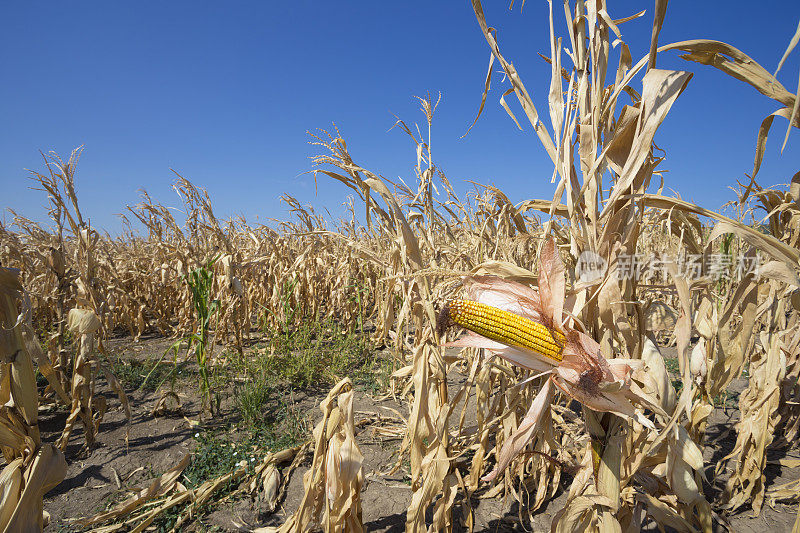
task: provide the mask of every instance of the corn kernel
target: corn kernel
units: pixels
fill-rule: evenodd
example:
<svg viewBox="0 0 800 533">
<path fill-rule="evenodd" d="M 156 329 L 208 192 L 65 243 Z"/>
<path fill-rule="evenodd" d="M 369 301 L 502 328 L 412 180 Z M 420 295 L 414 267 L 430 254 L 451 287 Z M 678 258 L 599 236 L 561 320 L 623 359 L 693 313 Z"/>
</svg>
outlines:
<svg viewBox="0 0 800 533">
<path fill-rule="evenodd" d="M 462 327 L 490 339 L 509 345 L 529 349 L 556 361 L 561 361 L 565 338 L 563 334 L 539 323 L 514 313 L 477 302 L 468 300 L 454 300 L 448 303 L 448 309 L 450 320 Z"/>
</svg>

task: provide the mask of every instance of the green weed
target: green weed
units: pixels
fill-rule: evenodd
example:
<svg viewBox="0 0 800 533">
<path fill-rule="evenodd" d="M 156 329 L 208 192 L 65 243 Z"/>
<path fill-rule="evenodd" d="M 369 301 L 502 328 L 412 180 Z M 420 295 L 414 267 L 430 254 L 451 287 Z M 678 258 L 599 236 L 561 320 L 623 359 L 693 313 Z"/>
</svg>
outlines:
<svg viewBox="0 0 800 533">
<path fill-rule="evenodd" d="M 190 373 L 187 362 L 161 364 L 157 363 L 153 366 L 153 362 L 119 358 L 109 360 L 111 370 L 126 390 L 142 390 L 151 392 L 158 390 L 161 384 L 168 380 L 174 381 L 182 376 Z"/>
<path fill-rule="evenodd" d="M 37 366 L 35 369 L 35 377 L 36 381 L 37 389 L 41 389 L 45 388 L 48 384 L 48 382 L 44 375 L 42 374 Z"/>
<path fill-rule="evenodd" d="M 297 445 L 303 442 L 307 436 L 310 428 L 303 412 L 286 399 L 287 391 L 280 388 L 262 377 L 262 379 L 249 381 L 238 389 L 235 398 L 235 403 L 239 414 L 244 425 L 247 429 L 253 442 L 261 448 L 271 450 L 278 450 Z M 288 396 L 291 397 L 291 389 Z"/>
<path fill-rule="evenodd" d="M 676 376 L 671 379 L 671 382 L 676 391 L 677 394 L 680 394 L 683 386 L 683 382 L 680 373 L 679 362 L 677 358 L 664 358 L 665 367 L 667 371 L 670 376 Z"/>
<path fill-rule="evenodd" d="M 717 407 L 727 408 L 734 407 L 738 407 L 739 393 L 732 392 L 728 390 L 725 390 L 713 398 L 713 404 Z"/>
<path fill-rule="evenodd" d="M 252 428 L 258 427 L 261 421 L 264 417 L 269 405 L 276 395 L 276 390 L 273 384 L 262 376 L 257 378 L 250 380 L 238 389 L 235 396 L 236 407 L 243 422 L 247 427 Z"/>
<path fill-rule="evenodd" d="M 278 325 L 280 334 L 285 335 L 289 334 L 298 314 L 297 308 L 292 305 L 293 294 L 296 286 L 299 280 L 295 276 L 292 280 L 284 282 L 281 292 L 280 313 L 276 313 L 269 308 L 261 305 L 264 312 L 260 321 L 260 325 L 265 333 L 269 334 L 269 322 L 268 318 L 270 315 L 274 318 Z"/>
<path fill-rule="evenodd" d="M 265 379 L 282 383 L 295 388 L 320 387 L 327 386 L 346 376 L 350 377 L 356 385 L 371 385 L 375 383 L 376 369 L 375 349 L 361 333 L 347 331 L 330 319 L 318 321 L 308 321 L 292 331 L 275 333 L 268 345 L 269 353 L 257 359 L 257 364 Z"/>
</svg>

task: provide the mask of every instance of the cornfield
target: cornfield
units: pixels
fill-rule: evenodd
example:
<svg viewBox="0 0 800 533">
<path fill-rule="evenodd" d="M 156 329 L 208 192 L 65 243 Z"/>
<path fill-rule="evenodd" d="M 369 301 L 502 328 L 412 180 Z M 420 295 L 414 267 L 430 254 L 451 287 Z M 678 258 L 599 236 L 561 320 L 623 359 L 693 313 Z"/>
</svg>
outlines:
<svg viewBox="0 0 800 533">
<path fill-rule="evenodd" d="M 564 2 L 563 11 L 548 1 L 551 78 L 537 89 L 548 94 L 548 110 L 541 114 L 512 62 L 506 58 L 479 0 L 471 5 L 491 56 L 477 123 L 494 81 L 504 85 L 500 102 L 517 127 L 526 120 L 552 162 L 553 197 L 513 204 L 500 189 L 482 185 L 461 196 L 434 161 L 430 141 L 438 100 L 418 97 L 427 129 L 397 124 L 414 141 L 416 162 L 414 180 L 394 182 L 358 164 L 339 129 L 311 133 L 315 179 L 334 179 L 350 189 L 349 217 L 333 221 L 285 194 L 291 219 L 266 225 L 217 218 L 207 192 L 178 174 L 174 186 L 182 214 L 144 193 L 139 203 L 126 208 L 124 229 L 117 237 L 103 233 L 83 216 L 75 187 L 80 148 L 65 160 L 51 152 L 30 178 L 49 200 L 49 228 L 13 212 L 11 224 L 0 226 L 0 445 L 6 465 L 1 474 L 0 531 L 40 531 L 49 523 L 42 499 L 67 476 L 67 464 L 96 453 L 110 408 L 118 406 L 130 424 L 133 401 L 113 364 L 109 342 L 126 336 L 133 345 L 152 336 L 170 339 L 171 348 L 148 369 L 146 380 L 171 357 L 198 365 L 201 378 L 191 394 L 203 399 L 193 433 L 224 416 L 225 379 L 252 383 L 261 375 L 252 350 L 267 336 L 288 338 L 311 323 L 366 338 L 390 367 L 374 397 L 398 403 L 391 415 L 359 411 L 355 378 L 339 368 L 328 369 L 335 385 L 318 399 L 314 428 L 293 445 L 267 451 L 212 478 L 189 484 L 188 469 L 199 460 L 191 454 L 119 496 L 99 513 L 87 508 L 69 527 L 94 531 L 185 530 L 218 502 L 251 495 L 266 515 L 290 509 L 279 524 L 238 524 L 239 531 L 366 531 L 364 487 L 404 472 L 410 497 L 404 517 L 406 531 L 474 531 L 479 503 L 494 497 L 513 507 L 517 526 L 524 527 L 553 502 L 551 531 L 637 531 L 647 527 L 691 532 L 733 529 L 729 517 L 746 509 L 758 516 L 766 506 L 800 505 L 799 481 L 773 483 L 767 465 L 798 468 L 800 412 L 800 171 L 783 187 L 761 188 L 757 179 L 776 115 L 800 128 L 800 99 L 757 62 L 729 44 L 702 39 L 659 45 L 668 2 L 656 0 L 650 49 L 637 60 L 622 39 L 622 24 L 644 24 L 644 12 L 614 20 L 605 2 Z M 692 72 L 657 69 L 658 57 L 678 51 L 689 67 L 714 69 L 749 85 L 781 107 L 755 126 L 754 164 L 728 216 L 664 193 L 663 152 L 656 144 L 658 130 L 692 78 Z M 726 430 L 734 446 L 712 459 L 711 416 L 736 380 L 744 383 Z M 365 436 L 398 444 L 387 471 L 367 473 L 362 448 Z M 181 391 L 161 385 L 154 416 L 180 408 Z M 62 412 L 58 434 L 46 442 L 39 432 L 39 413 Z M 304 469 L 302 495 L 289 502 L 286 489 L 297 469 Z M 800 39 L 800 28 L 783 56 L 787 57 Z M 676 354 L 677 368 L 669 369 L 668 349 Z M 83 446 L 69 452 L 77 434 Z"/>
</svg>

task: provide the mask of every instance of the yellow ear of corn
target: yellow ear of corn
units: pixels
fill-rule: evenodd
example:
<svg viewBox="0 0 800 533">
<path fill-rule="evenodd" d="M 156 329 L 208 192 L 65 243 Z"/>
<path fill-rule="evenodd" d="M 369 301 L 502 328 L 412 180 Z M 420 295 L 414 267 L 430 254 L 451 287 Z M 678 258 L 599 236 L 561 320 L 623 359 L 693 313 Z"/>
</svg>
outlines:
<svg viewBox="0 0 800 533">
<path fill-rule="evenodd" d="M 509 345 L 529 349 L 556 361 L 561 361 L 565 339 L 564 335 L 541 324 L 517 314 L 474 301 L 464 300 L 449 301 L 448 307 L 450 320 L 462 327 L 490 339 Z"/>
</svg>

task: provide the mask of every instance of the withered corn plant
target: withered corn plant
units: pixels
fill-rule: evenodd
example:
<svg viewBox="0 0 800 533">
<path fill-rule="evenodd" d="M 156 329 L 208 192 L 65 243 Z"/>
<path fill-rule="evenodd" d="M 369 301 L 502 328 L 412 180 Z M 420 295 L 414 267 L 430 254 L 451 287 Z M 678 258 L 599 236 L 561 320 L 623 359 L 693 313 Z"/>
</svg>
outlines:
<svg viewBox="0 0 800 533">
<path fill-rule="evenodd" d="M 321 527 L 326 533 L 343 532 L 364 532 L 362 523 L 360 493 L 363 480 L 362 456 L 355 439 L 355 428 L 353 414 L 353 393 L 351 381 L 346 378 L 332 388 L 320 405 L 323 417 L 313 431 L 314 453 L 311 467 L 303 477 L 304 495 L 297 510 L 277 531 L 282 532 L 308 531 Z"/>
<path fill-rule="evenodd" d="M 24 297 L 17 270 L 0 267 L 0 396 L 3 406 L 0 412 L 0 446 L 6 465 L 0 474 L 0 532 L 42 531 L 44 526 L 43 501 L 44 494 L 59 483 L 65 477 L 67 465 L 62 453 L 55 445 L 41 443 L 38 425 L 38 395 L 32 358 L 28 345 L 39 341 L 24 334 L 23 321 L 30 320 L 24 307 Z"/>
<path fill-rule="evenodd" d="M 48 331 L 51 325 L 56 327 L 48 340 L 50 365 L 56 372 L 47 374 L 50 386 L 59 398 L 71 407 L 63 433 L 56 445 L 65 450 L 73 427 L 79 417 L 83 423 L 86 450 L 92 449 L 106 408 L 105 397 L 95 395 L 95 377 L 100 370 L 117 393 L 128 416 L 130 412 L 125 394 L 111 371 L 96 358 L 95 342 L 103 338 L 103 323 L 114 302 L 107 275 L 113 262 L 103 251 L 103 239 L 84 218 L 79 206 L 75 185 L 75 171 L 81 152 L 80 148 L 74 151 L 66 162 L 54 154 L 44 157 L 47 173 L 32 172 L 32 179 L 47 193 L 51 206 L 49 213 L 56 227 L 55 235 L 49 235 L 43 242 L 33 235 L 42 237 L 40 229 L 27 224 L 35 233 L 30 233 L 26 243 L 38 263 L 46 265 L 45 269 L 24 269 L 24 275 L 31 277 L 27 282 L 34 294 L 46 302 L 55 300 L 55 315 L 40 317 L 40 326 Z M 68 327 L 76 340 L 71 358 L 64 342 L 65 327 Z M 58 382 L 49 376 L 57 376 Z"/>
</svg>

